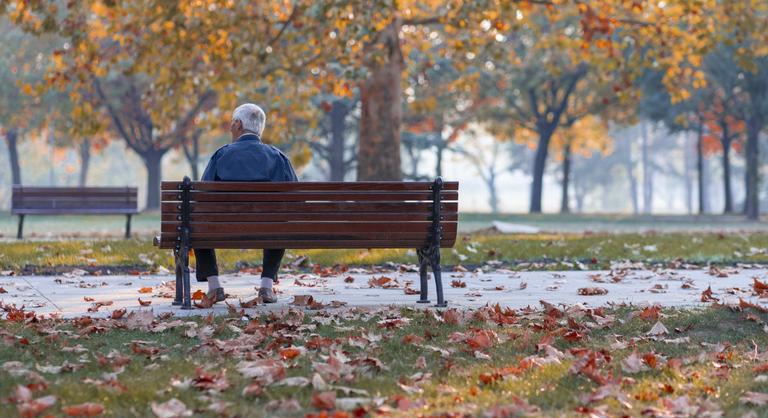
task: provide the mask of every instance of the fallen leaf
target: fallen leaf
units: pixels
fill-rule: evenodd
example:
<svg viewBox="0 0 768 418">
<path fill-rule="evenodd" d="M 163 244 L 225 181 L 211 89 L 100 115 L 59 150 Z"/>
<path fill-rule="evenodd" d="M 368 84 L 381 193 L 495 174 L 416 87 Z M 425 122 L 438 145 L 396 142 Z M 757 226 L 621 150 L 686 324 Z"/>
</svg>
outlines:
<svg viewBox="0 0 768 418">
<path fill-rule="evenodd" d="M 761 282 L 757 277 L 753 277 L 753 288 L 755 292 L 756 293 L 761 296 L 768 295 L 768 283 L 764 282 Z"/>
<path fill-rule="evenodd" d="M 111 319 L 119 319 L 123 317 L 126 314 L 127 310 L 126 308 L 121 308 L 123 309 L 118 309 L 113 311 L 111 314 Z"/>
<path fill-rule="evenodd" d="M 578 290 L 578 294 L 581 295 L 589 296 L 596 295 L 603 295 L 608 294 L 608 290 L 604 288 L 598 287 L 588 287 L 584 288 L 579 288 Z"/>
<path fill-rule="evenodd" d="M 41 414 L 42 412 L 51 407 L 56 403 L 57 397 L 53 395 L 50 395 L 28 401 L 17 405 L 19 416 L 23 418 L 34 418 Z"/>
<path fill-rule="evenodd" d="M 214 304 L 215 300 L 213 298 L 209 298 L 206 294 L 203 294 L 200 300 L 200 302 L 195 301 L 194 306 L 200 309 L 206 309 L 211 308 Z"/>
<path fill-rule="evenodd" d="M 152 287 L 143 287 L 139 289 L 139 293 L 143 293 L 144 294 L 148 293 L 152 293 L 153 290 Z"/>
<path fill-rule="evenodd" d="M 199 289 L 198 289 L 191 295 L 191 299 L 194 300 L 201 300 L 202 298 L 205 294 L 206 293 Z"/>
<path fill-rule="evenodd" d="M 297 306 L 310 306 L 314 304 L 314 300 L 312 296 L 310 295 L 294 295 L 294 299 L 293 300 L 290 304 Z"/>
<path fill-rule="evenodd" d="M 261 297 L 256 297 L 248 301 L 244 301 L 240 300 L 239 299 L 240 307 L 244 309 L 248 309 L 256 307 L 261 301 Z"/>
<path fill-rule="evenodd" d="M 701 297 L 701 302 L 719 302 L 719 299 L 713 297 L 713 293 L 710 285 L 708 288 L 702 292 Z"/>
<path fill-rule="evenodd" d="M 148 300 L 149 301 L 144 301 L 140 298 L 138 298 L 138 302 L 140 306 L 147 306 L 151 305 L 152 301 Z"/>
<path fill-rule="evenodd" d="M 151 408 L 154 414 L 159 418 L 170 418 L 189 417 L 193 415 L 193 411 L 187 408 L 185 404 L 176 398 L 173 398 L 163 403 L 159 403 L 151 402 Z"/>
<path fill-rule="evenodd" d="M 313 393 L 312 398 L 312 404 L 317 408 L 323 410 L 331 410 L 335 408 L 336 395 L 335 391 L 326 391 L 328 392 Z"/>
<path fill-rule="evenodd" d="M 68 416 L 73 417 L 92 417 L 100 415 L 104 413 L 105 410 L 102 404 L 86 402 L 78 405 L 74 405 L 70 406 L 62 407 L 62 411 Z"/>
<path fill-rule="evenodd" d="M 768 393 L 764 393 L 758 392 L 748 391 L 741 396 L 740 399 L 741 403 L 750 404 L 757 406 L 763 406 L 768 404 Z"/>
<path fill-rule="evenodd" d="M 452 280 L 451 283 L 451 287 L 456 288 L 466 288 L 467 286 L 466 282 L 464 282 L 460 280 Z"/>
<path fill-rule="evenodd" d="M 667 328 L 659 321 L 657 321 L 652 328 L 647 334 L 647 335 L 654 336 L 660 336 L 667 335 L 669 332 Z"/>
</svg>

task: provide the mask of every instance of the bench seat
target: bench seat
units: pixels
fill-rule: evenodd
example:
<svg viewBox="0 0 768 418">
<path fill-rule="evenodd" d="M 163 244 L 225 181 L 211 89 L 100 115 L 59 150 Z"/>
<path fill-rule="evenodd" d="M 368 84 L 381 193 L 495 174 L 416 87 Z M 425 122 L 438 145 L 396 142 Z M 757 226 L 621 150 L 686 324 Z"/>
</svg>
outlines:
<svg viewBox="0 0 768 418">
<path fill-rule="evenodd" d="M 427 302 L 427 266 L 432 267 L 435 276 L 439 306 L 445 306 L 440 278 L 439 249 L 452 247 L 455 243 L 458 226 L 458 182 L 444 182 L 439 178 L 433 182 L 299 182 L 277 183 L 229 182 L 193 182 L 186 178 L 181 182 L 163 182 L 161 186 L 161 235 L 155 238 L 156 246 L 175 250 L 177 266 L 177 296 L 175 303 L 189 309 L 188 249 L 241 249 L 274 248 L 296 249 L 415 248 L 419 257 L 421 282 L 421 302 Z"/>
</svg>

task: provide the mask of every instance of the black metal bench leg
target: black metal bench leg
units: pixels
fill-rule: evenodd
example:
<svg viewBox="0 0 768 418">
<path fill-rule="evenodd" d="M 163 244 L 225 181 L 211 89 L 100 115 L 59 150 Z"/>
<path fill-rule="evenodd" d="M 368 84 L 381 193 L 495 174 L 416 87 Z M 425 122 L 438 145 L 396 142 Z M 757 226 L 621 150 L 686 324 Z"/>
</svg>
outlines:
<svg viewBox="0 0 768 418">
<path fill-rule="evenodd" d="M 182 248 L 183 253 L 181 257 L 182 261 L 182 265 L 181 267 L 182 271 L 183 293 L 183 298 L 182 309 L 189 310 L 187 309 L 192 309 L 191 300 L 191 290 L 190 277 L 189 260 L 189 256 L 188 249 Z"/>
<path fill-rule="evenodd" d="M 420 298 L 416 303 L 429 303 L 428 290 L 428 270 L 429 260 L 424 254 L 423 249 L 417 249 L 417 253 L 419 264 L 420 286 Z"/>
<path fill-rule="evenodd" d="M 437 307 L 447 307 L 447 302 L 444 298 L 442 281 L 441 276 L 440 253 L 439 248 L 436 248 L 432 257 L 431 261 L 431 265 L 433 272 L 435 282 L 437 297 Z"/>
<path fill-rule="evenodd" d="M 175 285 L 175 297 L 172 305 L 178 306 L 182 305 L 183 301 L 183 291 L 184 287 L 183 282 L 183 274 L 181 266 L 179 251 L 175 249 L 174 253 L 175 257 L 175 278 L 176 276 Z"/>
<path fill-rule="evenodd" d="M 127 215 L 126 225 L 125 236 L 126 239 L 130 238 L 131 234 L 131 223 L 132 215 L 128 214 L 130 215 Z"/>
<path fill-rule="evenodd" d="M 23 227 L 24 223 L 25 215 L 21 214 L 23 215 L 19 215 L 19 219 L 17 235 L 17 239 L 22 239 L 23 235 Z"/>
</svg>

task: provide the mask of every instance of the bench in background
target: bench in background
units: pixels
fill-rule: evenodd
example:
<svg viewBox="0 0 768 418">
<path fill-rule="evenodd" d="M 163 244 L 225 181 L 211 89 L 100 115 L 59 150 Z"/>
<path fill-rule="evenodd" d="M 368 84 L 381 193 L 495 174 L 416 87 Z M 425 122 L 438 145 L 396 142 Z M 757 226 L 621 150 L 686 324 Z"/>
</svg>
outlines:
<svg viewBox="0 0 768 418">
<path fill-rule="evenodd" d="M 443 294 L 440 264 L 440 248 L 450 248 L 455 244 L 458 222 L 458 182 L 444 182 L 439 178 L 432 182 L 301 182 L 279 183 L 227 182 L 192 182 L 186 176 L 183 182 L 162 182 L 161 235 L 155 238 L 155 244 L 162 248 L 174 249 L 176 261 L 176 296 L 174 304 L 190 310 L 189 249 L 235 249 L 280 248 L 292 249 L 415 248 L 419 259 L 420 287 L 420 303 L 429 303 L 427 269 L 431 266 L 435 278 L 438 306 L 446 306 Z"/>
<path fill-rule="evenodd" d="M 34 187 L 14 186 L 12 191 L 11 214 L 19 216 L 19 220 L 17 238 L 22 239 L 24 219 L 26 215 L 127 215 L 125 237 L 130 237 L 131 227 L 131 217 L 138 213 L 138 189 L 133 187 Z"/>
</svg>

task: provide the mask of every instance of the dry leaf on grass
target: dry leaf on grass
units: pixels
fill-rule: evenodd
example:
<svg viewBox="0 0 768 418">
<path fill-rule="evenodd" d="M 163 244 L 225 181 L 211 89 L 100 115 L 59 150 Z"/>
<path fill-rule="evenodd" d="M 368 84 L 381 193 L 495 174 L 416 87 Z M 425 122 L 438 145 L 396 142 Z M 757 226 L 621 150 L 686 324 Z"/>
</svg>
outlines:
<svg viewBox="0 0 768 418">
<path fill-rule="evenodd" d="M 647 334 L 647 335 L 656 337 L 659 336 L 667 335 L 669 332 L 667 328 L 659 321 L 657 321 L 652 328 Z"/>
<path fill-rule="evenodd" d="M 82 404 L 62 407 L 62 411 L 68 416 L 73 417 L 94 417 L 103 414 L 105 410 L 102 404 L 87 402 Z"/>
<path fill-rule="evenodd" d="M 765 393 L 749 391 L 743 394 L 740 398 L 741 403 L 749 404 L 757 406 L 763 406 L 768 404 L 768 393 Z"/>
<path fill-rule="evenodd" d="M 172 418 L 189 417 L 193 415 L 193 411 L 187 408 L 185 404 L 176 398 L 173 398 L 163 403 L 158 403 L 152 402 L 151 407 L 154 414 L 159 418 Z"/>
</svg>

